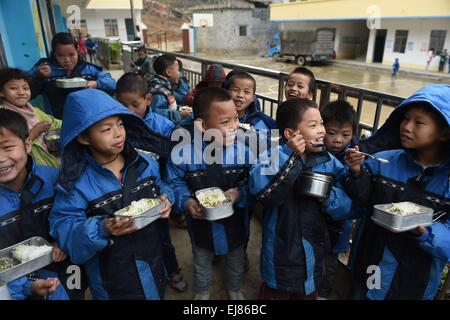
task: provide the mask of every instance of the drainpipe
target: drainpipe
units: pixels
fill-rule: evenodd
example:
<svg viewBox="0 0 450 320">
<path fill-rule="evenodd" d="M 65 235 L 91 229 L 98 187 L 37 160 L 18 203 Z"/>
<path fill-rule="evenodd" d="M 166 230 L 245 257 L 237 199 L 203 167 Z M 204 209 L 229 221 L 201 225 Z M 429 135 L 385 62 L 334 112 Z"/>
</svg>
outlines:
<svg viewBox="0 0 450 320">
<path fill-rule="evenodd" d="M 134 5 L 133 1 L 135 0 L 130 0 L 131 14 L 132 21 L 133 25 L 133 41 L 136 37 L 136 26 L 134 14 Z"/>
</svg>

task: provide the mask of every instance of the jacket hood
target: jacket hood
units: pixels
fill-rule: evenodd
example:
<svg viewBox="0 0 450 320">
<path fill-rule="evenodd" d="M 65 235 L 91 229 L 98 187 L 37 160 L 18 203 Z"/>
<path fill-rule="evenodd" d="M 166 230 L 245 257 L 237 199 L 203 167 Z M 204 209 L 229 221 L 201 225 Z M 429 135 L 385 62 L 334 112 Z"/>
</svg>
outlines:
<svg viewBox="0 0 450 320">
<path fill-rule="evenodd" d="M 77 136 L 96 123 L 110 116 L 120 116 L 123 120 L 127 136 L 126 140 L 132 147 L 152 152 L 163 158 L 167 158 L 169 151 L 169 140 L 162 135 L 151 130 L 140 117 L 131 112 L 117 101 L 103 91 L 95 89 L 86 89 L 69 94 L 66 100 L 61 131 L 60 143 L 62 152 L 62 167 L 60 177 L 60 183 L 65 184 L 65 187 L 70 188 L 77 179 L 86 166 L 86 162 L 83 152 L 83 147 L 76 140 Z"/>
<path fill-rule="evenodd" d="M 360 142 L 362 143 L 363 148 L 366 147 L 365 152 L 374 153 L 382 150 L 397 149 L 401 148 L 400 137 L 400 124 L 403 118 L 405 112 L 408 106 L 419 103 L 428 105 L 434 109 L 443 116 L 449 126 L 450 126 L 450 85 L 442 84 L 433 84 L 422 88 L 406 99 L 393 111 L 386 121 L 374 135 Z"/>
</svg>

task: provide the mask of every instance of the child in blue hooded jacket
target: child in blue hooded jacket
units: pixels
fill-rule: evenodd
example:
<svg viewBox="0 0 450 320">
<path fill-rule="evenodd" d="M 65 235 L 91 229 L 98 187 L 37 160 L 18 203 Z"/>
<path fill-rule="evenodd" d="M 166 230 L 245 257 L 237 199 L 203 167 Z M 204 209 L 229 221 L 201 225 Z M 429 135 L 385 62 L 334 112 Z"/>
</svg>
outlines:
<svg viewBox="0 0 450 320">
<path fill-rule="evenodd" d="M 417 299 L 433 299 L 440 285 L 441 274 L 450 257 L 450 190 L 450 85 L 430 85 L 419 90 L 399 105 L 373 137 L 372 142 L 388 140 L 398 143 L 398 149 L 379 152 L 375 155 L 390 162 L 382 163 L 373 159 L 364 160 L 364 156 L 357 153 L 358 148 L 347 149 L 345 159 L 351 173 L 346 182 L 346 189 L 350 196 L 361 206 L 368 207 L 371 213 L 373 205 L 409 201 L 434 209 L 438 219 L 443 212 L 447 214 L 427 227 L 421 226 L 409 231 L 397 232 L 379 225 L 370 219 L 365 219 L 364 225 L 359 228 L 354 253 L 354 283 L 353 298 L 358 299 L 383 300 Z"/>
<path fill-rule="evenodd" d="M 285 101 L 278 107 L 276 120 L 281 134 L 287 141 L 285 145 L 271 151 L 272 155 L 279 155 L 279 163 L 263 161 L 253 167 L 250 174 L 250 190 L 264 206 L 262 248 L 260 265 L 263 282 L 260 293 L 260 299 L 302 299 L 316 299 L 317 289 L 322 279 L 324 267 L 324 255 L 330 246 L 325 214 L 336 220 L 345 219 L 350 213 L 351 201 L 345 193 L 341 184 L 346 174 L 346 169 L 337 159 L 323 149 L 323 142 L 325 131 L 318 107 L 315 102 L 307 99 L 296 98 Z M 295 191 L 300 188 L 299 176 L 303 171 L 324 174 L 332 177 L 335 182 L 327 199 L 318 199 Z"/>
<path fill-rule="evenodd" d="M 53 263 L 46 267 L 35 271 L 33 276 L 25 276 L 9 282 L 8 287 L 11 297 L 16 300 L 21 300 L 39 296 L 48 296 L 50 300 L 64 300 L 69 299 L 69 291 L 65 291 L 66 286 L 65 279 L 58 279 L 59 275 L 64 275 L 69 264 L 66 255 L 49 235 L 49 228 L 48 215 L 53 203 L 55 190 L 53 184 L 56 179 L 57 169 L 44 166 L 36 165 L 30 155 L 32 145 L 29 136 L 26 120 L 19 114 L 13 111 L 5 109 L 0 109 L 0 240 L 0 250 L 39 235 L 53 245 Z M 75 299 L 75 294 L 70 296 Z M 62 280 L 64 286 L 60 285 Z"/>
<path fill-rule="evenodd" d="M 161 180 L 158 161 L 135 148 L 152 152 L 167 157 L 168 145 L 150 130 L 141 119 L 105 93 L 96 89 L 87 89 L 68 95 L 61 134 L 61 145 L 63 149 L 62 166 L 58 181 L 55 203 L 50 216 L 50 233 L 75 263 L 84 264 L 89 284 L 94 299 L 159 299 L 163 297 L 166 281 L 166 272 L 163 261 L 163 250 L 160 237 L 161 227 L 159 219 L 139 230 L 132 226 L 132 220 L 113 217 L 115 212 L 142 198 L 158 198 L 166 204 L 160 213 L 162 218 L 168 218 L 174 198 L 173 193 Z M 137 138 L 136 132 L 140 133 L 141 140 Z"/>
</svg>

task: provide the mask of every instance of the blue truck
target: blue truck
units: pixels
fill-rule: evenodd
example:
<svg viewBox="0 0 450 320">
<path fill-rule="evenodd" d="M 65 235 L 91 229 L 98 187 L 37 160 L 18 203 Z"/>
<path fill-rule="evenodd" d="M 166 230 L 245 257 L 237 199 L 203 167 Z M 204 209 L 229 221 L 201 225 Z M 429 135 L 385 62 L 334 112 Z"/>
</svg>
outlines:
<svg viewBox="0 0 450 320">
<path fill-rule="evenodd" d="M 268 52 L 268 57 L 293 60 L 300 65 L 304 65 L 310 61 L 321 61 L 335 58 L 334 44 L 335 40 L 335 30 L 330 28 L 320 28 L 313 30 L 291 30 L 279 32 L 274 35 Z"/>
</svg>

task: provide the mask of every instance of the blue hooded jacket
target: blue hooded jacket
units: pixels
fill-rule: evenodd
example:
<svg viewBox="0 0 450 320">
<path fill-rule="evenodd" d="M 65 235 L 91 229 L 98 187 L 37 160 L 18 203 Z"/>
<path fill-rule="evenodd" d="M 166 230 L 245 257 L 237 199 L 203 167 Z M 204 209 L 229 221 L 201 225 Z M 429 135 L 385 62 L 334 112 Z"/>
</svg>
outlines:
<svg viewBox="0 0 450 320">
<path fill-rule="evenodd" d="M 35 165 L 30 156 L 27 165 L 29 174 L 25 183 L 20 192 L 18 192 L 5 186 L 0 185 L 0 206 L 2 209 L 0 215 L 0 250 L 35 236 L 39 236 L 45 238 L 50 244 L 55 241 L 49 236 L 48 229 L 48 215 L 53 204 L 55 190 L 54 185 L 57 175 L 57 169 L 44 166 Z M 8 287 L 12 298 L 16 300 L 22 300 L 32 295 L 31 288 L 33 281 L 24 276 L 8 283 Z M 63 269 L 65 262 L 56 264 L 56 263 L 35 272 L 36 276 L 41 279 L 46 279 L 49 277 L 58 277 L 57 271 L 66 272 Z M 54 294 L 50 295 L 49 300 L 65 300 L 69 298 L 62 284 Z"/>
<path fill-rule="evenodd" d="M 174 202 L 173 192 L 161 181 L 158 162 L 143 152 L 136 152 L 135 147 L 158 154 L 164 146 L 161 142 L 161 136 L 151 131 L 142 120 L 105 93 L 95 89 L 87 89 L 68 95 L 61 136 L 61 146 L 63 150 L 62 166 L 58 182 L 55 203 L 50 216 L 50 233 L 58 242 L 61 248 L 71 257 L 72 261 L 85 266 L 90 288 L 95 299 L 159 299 L 163 296 L 166 280 L 166 272 L 164 268 L 162 245 L 159 237 L 161 226 L 160 219 L 133 233 L 125 236 L 115 237 L 108 234 L 104 228 L 104 220 L 133 201 L 145 198 L 156 198 L 163 194 L 167 194 L 169 201 Z M 128 136 L 122 154 L 126 160 L 121 181 L 110 171 L 99 164 L 90 154 L 87 149 L 76 142 L 76 137 L 97 122 L 111 116 L 121 116 Z M 134 141 L 131 137 L 141 137 Z M 142 142 L 147 144 L 143 149 Z M 141 135 L 131 134 L 137 132 Z M 147 138 L 142 137 L 147 133 Z"/>
<path fill-rule="evenodd" d="M 325 215 L 329 215 L 334 220 L 346 219 L 350 213 L 351 201 L 344 191 L 341 185 L 347 172 L 344 166 L 327 151 L 310 157 L 306 163 L 286 145 L 278 148 L 279 164 L 268 162 L 261 162 L 253 167 L 250 174 L 250 190 L 264 206 L 262 249 L 260 265 L 262 278 L 269 288 L 308 295 L 314 292 L 321 280 L 324 266 L 324 254 L 330 247 Z M 336 182 L 332 188 L 329 198 L 323 203 L 312 197 L 301 195 L 296 192 L 299 174 L 304 170 L 332 176 Z M 263 172 L 270 168 L 273 172 Z M 272 155 L 277 154 L 272 150 Z"/>
<path fill-rule="evenodd" d="M 368 218 L 364 219 L 364 224 L 360 226 L 352 255 L 356 285 L 360 292 L 354 292 L 359 298 L 378 299 L 433 299 L 440 285 L 441 274 L 450 257 L 450 220 L 448 216 L 450 212 L 450 159 L 449 155 L 441 164 L 424 168 L 414 159 L 414 150 L 396 149 L 377 153 L 379 157 L 389 160 L 390 164 L 382 164 L 371 159 L 364 162 L 362 173 L 358 176 L 349 176 L 346 182 L 346 190 L 359 205 L 371 209 L 373 205 L 403 201 L 411 201 L 434 209 L 434 212 L 448 212 L 446 216 L 427 227 L 425 233 L 418 237 L 409 232 L 394 233 L 377 225 Z M 450 127 L 450 85 L 430 85 L 419 90 L 397 107 L 376 135 L 378 139 L 398 143 L 400 123 L 408 106 L 418 103 L 436 109 Z M 380 267 L 381 287 L 368 289 L 366 285 L 367 278 L 371 275 L 366 269 L 373 264 Z M 450 150 L 450 145 L 445 149 Z"/>
<path fill-rule="evenodd" d="M 42 93 L 44 98 L 45 108 L 45 112 L 54 116 L 59 119 L 62 119 L 63 110 L 66 98 L 72 92 L 81 90 L 78 88 L 71 89 L 67 88 L 60 88 L 56 86 L 56 79 L 62 78 L 66 78 L 81 77 L 89 81 L 97 81 L 97 88 L 112 94 L 115 90 L 116 84 L 110 73 L 103 71 L 102 67 L 83 61 L 79 61 L 69 77 L 67 76 L 66 72 L 60 64 L 54 58 L 44 58 L 39 60 L 28 73 L 32 78 L 31 86 L 33 98 Z M 51 67 L 51 75 L 47 78 L 43 78 L 38 75 L 39 64 L 46 63 Z"/>
</svg>

